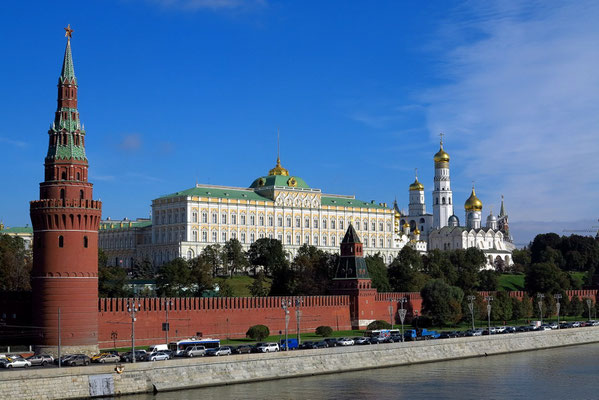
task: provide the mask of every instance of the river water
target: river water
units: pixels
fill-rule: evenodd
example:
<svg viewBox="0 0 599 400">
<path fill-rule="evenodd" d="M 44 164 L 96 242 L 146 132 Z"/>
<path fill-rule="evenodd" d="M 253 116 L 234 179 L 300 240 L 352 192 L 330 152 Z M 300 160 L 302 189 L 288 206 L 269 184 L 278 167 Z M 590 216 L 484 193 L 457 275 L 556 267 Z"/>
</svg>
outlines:
<svg viewBox="0 0 599 400">
<path fill-rule="evenodd" d="M 256 399 L 333 399 L 337 400 L 354 399 L 537 399 L 599 399 L 599 344 L 593 344 L 485 357 L 336 374 L 217 387 L 123 397 L 127 400 Z"/>
</svg>

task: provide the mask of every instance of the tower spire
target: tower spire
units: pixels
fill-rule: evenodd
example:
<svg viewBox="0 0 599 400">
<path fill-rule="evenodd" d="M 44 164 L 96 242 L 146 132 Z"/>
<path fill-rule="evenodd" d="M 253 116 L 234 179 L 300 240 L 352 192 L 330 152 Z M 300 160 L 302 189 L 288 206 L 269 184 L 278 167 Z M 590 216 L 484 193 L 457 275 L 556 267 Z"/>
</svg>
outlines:
<svg viewBox="0 0 599 400">
<path fill-rule="evenodd" d="M 277 128 L 277 166 L 280 166 L 280 130 L 281 129 Z"/>
<path fill-rule="evenodd" d="M 61 74 L 59 83 L 63 83 L 68 82 L 76 85 L 76 79 L 74 71 L 74 68 L 71 51 L 70 40 L 71 39 L 73 30 L 71 29 L 70 24 L 65 28 L 65 37 L 67 37 L 67 43 L 64 56 Z"/>
<path fill-rule="evenodd" d="M 502 217 L 506 215 L 505 213 L 504 204 L 504 197 L 505 196 L 501 195 L 501 201 L 500 212 L 499 216 Z"/>
</svg>

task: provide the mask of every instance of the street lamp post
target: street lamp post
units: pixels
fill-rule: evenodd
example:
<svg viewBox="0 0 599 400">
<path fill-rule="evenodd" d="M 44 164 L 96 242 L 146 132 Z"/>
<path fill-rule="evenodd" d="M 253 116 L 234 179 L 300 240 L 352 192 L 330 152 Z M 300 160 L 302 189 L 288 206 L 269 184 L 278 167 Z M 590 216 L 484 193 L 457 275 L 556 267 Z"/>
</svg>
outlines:
<svg viewBox="0 0 599 400">
<path fill-rule="evenodd" d="M 540 312 L 540 316 L 541 326 L 543 323 L 543 311 L 542 313 L 543 305 L 543 300 L 545 296 L 544 294 L 540 293 L 537 294 L 538 301 L 538 305 Z"/>
<path fill-rule="evenodd" d="M 470 313 L 471 313 L 472 324 L 472 328 L 473 332 L 475 330 L 474 317 L 474 301 L 476 298 L 476 296 L 472 295 L 467 296 L 467 298 L 469 302 L 468 305 Z"/>
<path fill-rule="evenodd" d="M 136 313 L 140 311 L 141 305 L 138 301 L 137 305 L 133 299 L 132 303 L 127 302 L 127 309 L 131 317 L 131 340 L 132 348 L 131 353 L 132 363 L 136 363 L 135 350 L 135 330 L 134 326 L 136 319 Z"/>
<path fill-rule="evenodd" d="M 388 308 L 390 316 L 390 320 L 391 330 L 393 327 L 393 299 L 389 299 L 389 306 Z"/>
<path fill-rule="evenodd" d="M 401 298 L 400 300 L 399 298 L 400 308 L 398 311 L 399 316 L 401 324 L 401 337 L 403 343 L 404 341 L 404 321 L 407 311 L 404 307 L 404 303 L 406 303 L 408 299 L 404 298 Z"/>
<path fill-rule="evenodd" d="M 588 307 L 589 315 L 589 320 L 593 319 L 591 317 L 591 309 L 592 301 L 591 299 L 587 299 L 586 302 Z"/>
<path fill-rule="evenodd" d="M 491 310 L 492 308 L 491 303 L 493 300 L 493 296 L 485 296 L 485 300 L 487 303 L 488 322 L 488 331 L 489 335 L 491 334 L 490 327 L 490 318 Z"/>
<path fill-rule="evenodd" d="M 562 295 L 560 294 L 554 294 L 554 298 L 556 299 L 556 303 L 557 319 L 558 329 L 560 329 L 560 309 L 561 307 L 560 300 L 562 297 Z"/>
<path fill-rule="evenodd" d="M 60 368 L 62 367 L 61 352 L 61 309 L 59 306 L 58 311 L 58 367 Z"/>
<path fill-rule="evenodd" d="M 284 312 L 285 318 L 285 351 L 288 351 L 289 344 L 288 341 L 288 325 L 289 319 L 290 317 L 288 308 L 292 305 L 291 301 L 286 300 L 282 300 L 282 304 L 281 306 Z"/>
<path fill-rule="evenodd" d="M 169 341 L 169 333 L 170 327 L 168 317 L 169 309 L 172 304 L 173 304 L 171 300 L 167 300 L 164 302 L 165 312 L 165 322 L 164 327 L 166 344 L 168 347 Z"/>
<path fill-rule="evenodd" d="M 302 303 L 303 303 L 303 298 L 299 297 L 295 299 L 296 312 L 297 324 L 297 333 L 298 347 L 301 343 L 301 333 L 300 326 L 301 312 L 300 308 Z"/>
</svg>

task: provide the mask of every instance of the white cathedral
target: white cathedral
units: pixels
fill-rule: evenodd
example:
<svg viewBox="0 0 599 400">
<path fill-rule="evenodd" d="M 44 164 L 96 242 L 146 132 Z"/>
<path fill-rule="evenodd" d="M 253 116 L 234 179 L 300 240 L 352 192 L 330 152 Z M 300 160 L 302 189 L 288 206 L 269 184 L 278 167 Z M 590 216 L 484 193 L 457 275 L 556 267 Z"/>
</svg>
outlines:
<svg viewBox="0 0 599 400">
<path fill-rule="evenodd" d="M 291 175 L 282 165 L 278 156 L 276 166 L 265 176 L 255 178 L 248 188 L 213 185 L 200 185 L 152 200 L 152 219 L 122 220 L 105 219 L 100 223 L 99 244 L 108 257 L 109 264 L 130 267 L 137 261 L 145 259 L 158 266 L 177 257 L 194 258 L 208 245 L 224 245 L 229 239 L 238 239 L 246 251 L 254 241 L 263 238 L 279 239 L 291 259 L 303 244 L 309 244 L 328 252 L 339 252 L 339 246 L 348 224 L 352 223 L 362 239 L 365 255 L 380 254 L 388 265 L 407 244 L 424 255 L 429 249 L 452 250 L 473 247 L 481 249 L 487 258 L 487 268 L 513 264 L 510 253 L 514 248 L 509 232 L 508 217 L 502 204 L 499 216 L 488 215 L 485 228 L 481 226 L 482 203 L 476 196 L 474 189 L 465 203 L 465 216 L 466 226 L 462 226 L 454 212 L 450 181 L 449 156 L 443 149 L 443 141 L 434 157 L 433 214 L 426 213 L 424 186 L 416 179 L 409 187 L 409 212 L 403 215 L 396 202 L 391 209 L 385 203 L 365 202 L 350 195 L 326 194 L 320 189 L 310 187 L 301 177 Z"/>
</svg>

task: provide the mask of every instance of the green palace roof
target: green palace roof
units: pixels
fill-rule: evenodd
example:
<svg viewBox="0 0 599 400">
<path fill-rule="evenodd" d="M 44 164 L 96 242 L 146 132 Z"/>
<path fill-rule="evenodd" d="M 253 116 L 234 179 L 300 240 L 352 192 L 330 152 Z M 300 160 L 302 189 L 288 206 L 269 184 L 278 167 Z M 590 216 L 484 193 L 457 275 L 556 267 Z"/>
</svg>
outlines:
<svg viewBox="0 0 599 400">
<path fill-rule="evenodd" d="M 167 195 L 158 198 L 161 199 L 171 198 L 185 196 L 195 196 L 219 198 L 226 198 L 248 200 L 271 201 L 273 200 L 262 196 L 249 189 L 222 188 L 218 188 L 206 186 L 197 186 L 192 188 Z"/>
<path fill-rule="evenodd" d="M 296 176 L 274 175 L 270 175 L 256 178 L 250 186 L 250 188 L 269 187 L 275 186 L 284 187 L 290 187 L 306 189 L 310 188 L 302 178 Z"/>
<path fill-rule="evenodd" d="M 23 234 L 27 233 L 28 234 L 32 234 L 33 232 L 33 228 L 29 226 L 25 226 L 27 227 L 14 227 L 6 228 L 2 230 L 0 230 L 0 233 L 5 234 Z"/>
<path fill-rule="evenodd" d="M 355 207 L 367 208 L 384 209 L 388 209 L 388 207 L 382 206 L 379 204 L 372 202 L 364 202 L 364 201 L 347 197 L 330 197 L 323 195 L 321 198 L 321 204 L 324 206 L 332 206 Z"/>
<path fill-rule="evenodd" d="M 109 222 L 105 221 L 101 222 L 99 228 L 101 230 L 117 230 L 121 229 L 142 228 L 147 227 L 152 225 L 152 220 L 134 221 L 118 221 L 110 221 Z M 123 226 L 120 226 L 122 222 Z"/>
</svg>

